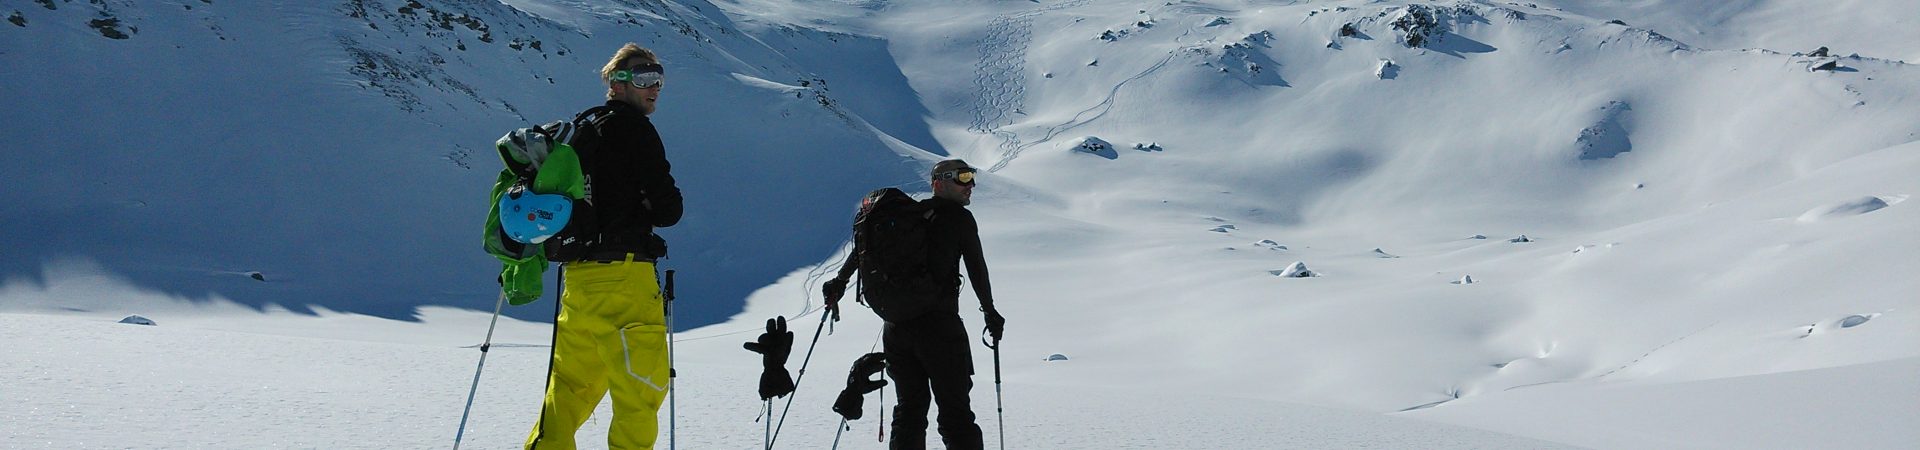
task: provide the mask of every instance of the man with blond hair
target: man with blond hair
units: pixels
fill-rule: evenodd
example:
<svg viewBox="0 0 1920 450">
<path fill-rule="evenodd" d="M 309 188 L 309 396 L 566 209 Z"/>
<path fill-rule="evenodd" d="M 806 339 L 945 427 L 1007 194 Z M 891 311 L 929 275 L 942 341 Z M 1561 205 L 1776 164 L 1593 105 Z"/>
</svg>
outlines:
<svg viewBox="0 0 1920 450">
<path fill-rule="evenodd" d="M 609 449 L 652 449 L 658 437 L 658 412 L 672 385 L 665 306 L 655 267 L 656 259 L 666 256 L 666 245 L 652 230 L 677 224 L 682 215 L 682 197 L 669 171 L 662 141 L 650 119 L 664 83 L 663 69 L 654 53 L 630 42 L 617 51 L 600 73 L 608 89 L 606 103 L 579 115 L 575 140 L 593 214 L 575 217 L 569 228 L 581 223 L 587 231 L 571 256 L 562 259 L 563 285 L 555 324 L 547 386 L 541 414 L 526 444 L 526 449 L 575 449 L 574 435 L 603 398 L 611 393 L 614 407 L 608 437 Z"/>
</svg>

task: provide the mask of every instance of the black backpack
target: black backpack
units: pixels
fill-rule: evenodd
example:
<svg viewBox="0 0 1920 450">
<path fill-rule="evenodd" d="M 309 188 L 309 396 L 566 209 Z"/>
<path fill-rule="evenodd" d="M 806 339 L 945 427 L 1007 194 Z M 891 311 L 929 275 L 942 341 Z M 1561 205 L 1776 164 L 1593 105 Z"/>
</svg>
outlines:
<svg viewBox="0 0 1920 450">
<path fill-rule="evenodd" d="M 898 323 L 919 317 L 932 309 L 944 287 L 930 271 L 931 221 L 935 211 L 896 188 L 883 188 L 868 194 L 863 201 L 854 225 L 855 247 L 860 250 L 854 257 L 859 269 L 859 294 L 873 311 L 887 322 Z"/>
</svg>

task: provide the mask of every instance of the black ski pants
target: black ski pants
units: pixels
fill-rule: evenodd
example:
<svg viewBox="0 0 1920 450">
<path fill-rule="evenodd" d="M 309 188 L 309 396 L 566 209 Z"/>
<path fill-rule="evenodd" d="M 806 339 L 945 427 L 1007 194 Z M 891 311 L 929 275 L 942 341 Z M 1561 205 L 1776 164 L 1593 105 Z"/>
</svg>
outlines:
<svg viewBox="0 0 1920 450">
<path fill-rule="evenodd" d="M 918 450 L 926 448 L 926 431 L 931 403 L 938 402 L 938 431 L 947 450 L 977 450 L 983 448 L 983 437 L 970 406 L 973 370 L 970 343 L 964 324 L 958 314 L 937 312 L 900 324 L 886 323 L 883 334 L 883 344 L 888 363 L 886 371 L 893 382 L 897 399 L 889 448 L 893 450 Z"/>
</svg>

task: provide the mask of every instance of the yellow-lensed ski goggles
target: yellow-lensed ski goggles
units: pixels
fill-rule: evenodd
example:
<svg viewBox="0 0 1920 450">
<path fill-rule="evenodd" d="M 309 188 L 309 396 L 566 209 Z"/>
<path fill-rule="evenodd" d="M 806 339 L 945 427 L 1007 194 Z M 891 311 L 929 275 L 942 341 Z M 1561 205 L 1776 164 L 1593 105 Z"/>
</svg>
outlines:
<svg viewBox="0 0 1920 450">
<path fill-rule="evenodd" d="M 658 64 L 645 64 L 628 69 L 617 70 L 613 73 L 612 80 L 618 82 L 626 82 L 640 89 L 658 87 L 664 84 L 664 68 Z"/>
<path fill-rule="evenodd" d="M 953 171 L 943 172 L 937 174 L 936 179 L 945 180 L 952 180 L 957 184 L 964 186 L 975 186 L 975 174 L 978 169 L 970 168 L 964 168 Z"/>
</svg>

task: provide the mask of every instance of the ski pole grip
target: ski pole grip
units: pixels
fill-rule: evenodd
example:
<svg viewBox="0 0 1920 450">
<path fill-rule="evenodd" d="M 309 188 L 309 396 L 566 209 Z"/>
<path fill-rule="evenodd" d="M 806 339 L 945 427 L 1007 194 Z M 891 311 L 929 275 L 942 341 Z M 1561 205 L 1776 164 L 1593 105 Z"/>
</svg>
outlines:
<svg viewBox="0 0 1920 450">
<path fill-rule="evenodd" d="M 671 302 L 674 298 L 674 278 L 675 270 L 665 270 L 664 287 L 664 300 Z"/>
</svg>

